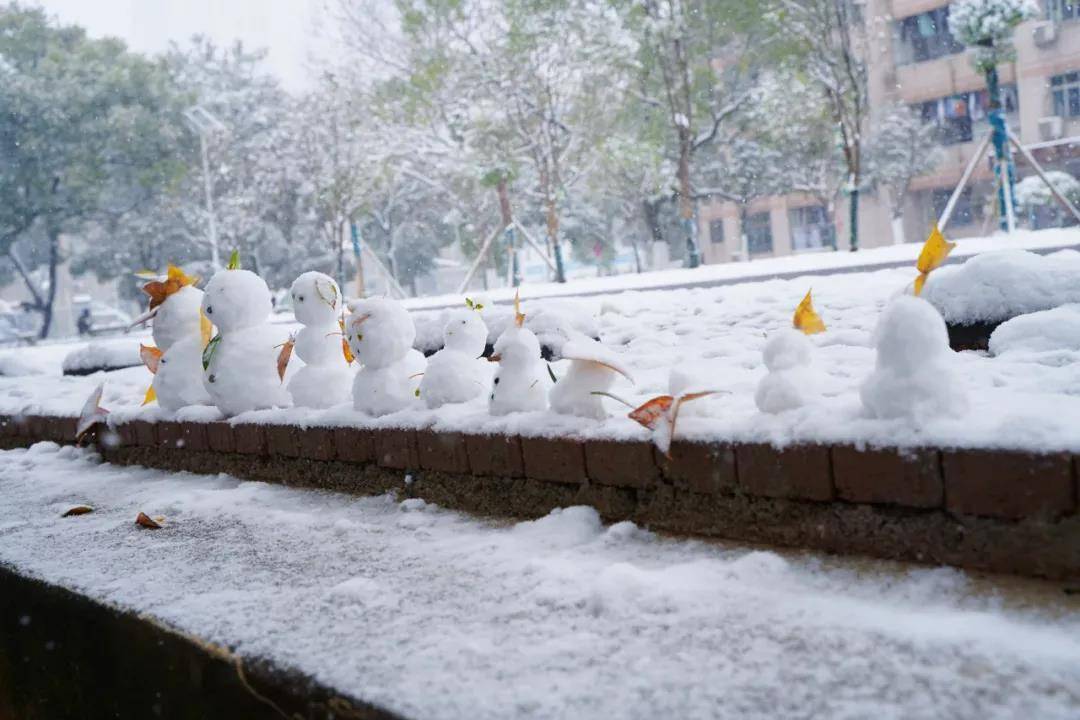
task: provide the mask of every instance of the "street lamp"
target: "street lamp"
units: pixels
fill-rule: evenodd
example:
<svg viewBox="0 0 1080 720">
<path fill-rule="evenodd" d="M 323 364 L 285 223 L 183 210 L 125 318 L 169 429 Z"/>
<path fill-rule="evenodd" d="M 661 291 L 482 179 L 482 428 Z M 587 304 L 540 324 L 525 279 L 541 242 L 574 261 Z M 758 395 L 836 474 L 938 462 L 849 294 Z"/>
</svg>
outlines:
<svg viewBox="0 0 1080 720">
<path fill-rule="evenodd" d="M 226 126 L 202 106 L 193 106 L 183 112 L 183 116 L 198 136 L 200 143 L 202 168 L 208 219 L 209 240 L 211 252 L 211 264 L 215 270 L 221 268 L 213 203 L 212 185 L 208 159 L 207 136 L 214 134 L 224 134 L 227 130 Z"/>
</svg>

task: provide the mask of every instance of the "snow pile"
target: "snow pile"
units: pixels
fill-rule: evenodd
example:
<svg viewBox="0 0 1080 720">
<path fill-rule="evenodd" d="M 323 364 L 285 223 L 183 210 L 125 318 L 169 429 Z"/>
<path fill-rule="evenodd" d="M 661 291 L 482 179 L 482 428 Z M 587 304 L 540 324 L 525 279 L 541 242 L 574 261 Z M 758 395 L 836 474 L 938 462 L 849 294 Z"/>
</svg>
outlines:
<svg viewBox="0 0 1080 720">
<path fill-rule="evenodd" d="M 493 379 L 493 389 L 490 397 L 489 410 L 492 415 L 503 415 L 516 412 L 541 411 L 547 409 L 547 392 L 551 383 L 546 366 L 540 355 L 540 345 L 536 335 L 526 328 L 513 325 L 504 330 L 495 344 L 492 359 L 499 363 Z"/>
<path fill-rule="evenodd" d="M 979 255 L 960 265 L 940 268 L 930 275 L 920 296 L 935 306 L 947 322 L 954 324 L 971 324 L 977 322 L 999 322 L 1018 315 L 1044 310 L 1068 303 L 1080 303 L 1080 251 L 1065 250 L 1044 256 L 1021 250 L 1008 250 Z"/>
<path fill-rule="evenodd" d="M 603 406 L 601 393 L 607 393 L 620 375 L 632 381 L 629 372 L 618 355 L 601 343 L 586 337 L 577 337 L 566 342 L 561 349 L 562 356 L 569 361 L 569 368 L 549 391 L 549 401 L 552 412 L 602 420 L 608 416 Z"/>
<path fill-rule="evenodd" d="M 465 402 L 487 393 L 491 383 L 492 368 L 490 363 L 481 357 L 487 341 L 488 330 L 478 310 L 460 309 L 450 313 L 443 331 L 443 348 L 429 358 L 419 388 L 421 397 L 429 408 L 436 408 L 448 403 L 458 403 Z"/>
<path fill-rule="evenodd" d="M 1057 586 L 808 553 L 781 554 L 732 544 L 659 538 L 626 523 L 605 527 L 591 508 L 567 508 L 519 525 L 482 522 L 414 500 L 403 504 L 391 496 L 364 498 L 207 476 L 99 464 L 91 453 L 44 443 L 0 454 L 0 562 L 26 575 L 53 582 L 231 649 L 246 662 L 263 657 L 285 664 L 339 691 L 408 717 L 439 719 L 593 718 L 994 717 L 1070 718 L 1080 704 L 1080 610 Z M 163 530 L 145 531 L 132 522 L 139 511 L 165 516 Z M 91 514 L 61 519 L 63 511 L 82 502 L 96 508 Z"/>
<path fill-rule="evenodd" d="M 805 334 L 793 329 L 783 329 L 770 335 L 763 352 L 763 361 L 769 373 L 760 380 L 755 393 L 755 403 L 760 412 L 774 414 L 801 407 L 807 403 L 818 390 L 811 367 L 813 346 Z"/>
<path fill-rule="evenodd" d="M 882 314 L 876 331 L 877 367 L 861 388 L 861 398 L 864 406 L 871 416 L 884 419 L 905 418 L 918 422 L 942 415 L 961 416 L 967 411 L 968 403 L 952 365 L 952 352 L 949 347 L 945 324 L 934 308 L 922 299 L 902 295 L 892 301 Z"/>
<path fill-rule="evenodd" d="M 218 334 L 205 349 L 203 356 L 203 383 L 214 404 L 227 416 L 264 408 L 287 407 L 291 401 L 278 374 L 277 361 L 280 346 L 288 339 L 285 332 L 267 322 L 272 306 L 270 292 L 264 280 L 250 271 L 239 269 L 226 269 L 217 272 L 207 284 L 202 301 L 202 312 L 217 326 Z"/>
<path fill-rule="evenodd" d="M 990 336 L 989 350 L 992 355 L 999 356 L 1014 352 L 1037 353 L 1064 351 L 1080 353 L 1080 304 L 1069 304 L 1049 310 L 1018 316 L 999 325 Z"/>
<path fill-rule="evenodd" d="M 126 339 L 96 341 L 80 347 L 66 355 L 62 362 L 62 372 L 66 375 L 86 375 L 101 371 L 107 371 L 137 366 L 142 364 L 139 354 L 139 343 Z"/>
</svg>

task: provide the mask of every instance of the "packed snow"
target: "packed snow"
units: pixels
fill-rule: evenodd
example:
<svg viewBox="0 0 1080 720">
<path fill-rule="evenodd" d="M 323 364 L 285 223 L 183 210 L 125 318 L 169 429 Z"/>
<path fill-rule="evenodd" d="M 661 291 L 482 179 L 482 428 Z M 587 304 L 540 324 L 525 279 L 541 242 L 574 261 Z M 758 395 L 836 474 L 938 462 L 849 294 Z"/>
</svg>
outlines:
<svg viewBox="0 0 1080 720">
<path fill-rule="evenodd" d="M 438 720 L 500 718 L 669 718 L 878 717 L 1075 718 L 1080 704 L 1080 606 L 1057 586 L 876 562 L 754 550 L 722 543 L 664 539 L 626 521 L 605 528 L 591 508 L 569 507 L 534 521 L 507 525 L 476 521 L 415 499 L 354 497 L 206 476 L 100 465 L 91 452 L 41 443 L 29 449 L 0 452 L 0 563 L 119 607 L 134 610 L 233 650 L 246 661 L 263 657 L 310 674 L 321 683 L 410 717 Z M 147 531 L 133 523 L 138 512 L 164 516 L 164 529 Z M 75 503 L 93 506 L 91 514 L 60 518 Z"/>
<path fill-rule="evenodd" d="M 1074 362 L 1080 354 L 1080 304 L 1068 304 L 1052 309 L 1018 316 L 1003 323 L 994 330 L 989 339 L 989 352 L 997 357 L 1010 353 L 1026 353 L 1036 358 L 1043 354 L 1062 353 L 1062 362 Z"/>
<path fill-rule="evenodd" d="M 77 347 L 64 356 L 62 363 L 63 373 L 70 375 L 83 375 L 100 370 L 112 370 L 141 365 L 138 343 L 133 343 L 127 339 L 109 339 L 93 341 Z"/>
</svg>

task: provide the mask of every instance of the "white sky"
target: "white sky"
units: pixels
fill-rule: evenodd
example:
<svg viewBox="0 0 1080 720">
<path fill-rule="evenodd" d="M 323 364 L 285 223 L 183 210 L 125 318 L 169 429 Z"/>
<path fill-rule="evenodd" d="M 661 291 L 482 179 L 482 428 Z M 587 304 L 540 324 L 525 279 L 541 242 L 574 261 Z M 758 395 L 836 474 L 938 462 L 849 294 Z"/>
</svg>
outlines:
<svg viewBox="0 0 1080 720">
<path fill-rule="evenodd" d="M 182 41 L 196 33 L 206 34 L 220 44 L 228 44 L 238 38 L 251 48 L 264 47 L 270 51 L 267 60 L 268 69 L 279 77 L 288 89 L 302 89 L 307 83 L 309 61 L 321 44 L 317 37 L 318 25 L 326 13 L 327 0 L 35 0 L 36 4 L 65 22 L 84 26 L 92 36 L 115 36 L 124 40 L 135 50 L 153 52 L 165 49 L 171 40 Z"/>
</svg>

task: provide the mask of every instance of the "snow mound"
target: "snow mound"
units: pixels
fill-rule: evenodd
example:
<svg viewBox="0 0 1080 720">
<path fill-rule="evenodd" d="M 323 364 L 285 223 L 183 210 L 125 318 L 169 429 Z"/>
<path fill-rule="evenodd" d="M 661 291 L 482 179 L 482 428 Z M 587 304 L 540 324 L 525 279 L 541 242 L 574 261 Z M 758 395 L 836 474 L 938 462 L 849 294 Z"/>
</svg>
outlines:
<svg viewBox="0 0 1080 720">
<path fill-rule="evenodd" d="M 1080 303 L 1080 251 L 1064 250 L 1044 256 L 1022 250 L 1004 250 L 975 256 L 961 265 L 940 268 L 930 275 L 921 297 L 936 307 L 947 322 L 957 324 L 970 324 L 978 322 L 999 322 L 1019 315 L 1045 310 L 1068 303 Z"/>
<path fill-rule="evenodd" d="M 1073 351 L 1080 352 L 1080 304 L 1069 304 L 1049 310 L 1018 316 L 999 325 L 990 336 L 989 349 L 992 355 L 998 356 L 1014 352 L 1036 353 L 1058 351 Z"/>
<path fill-rule="evenodd" d="M 21 357 L 14 352 L 10 352 L 0 354 L 0 376 L 9 377 L 20 377 L 32 375 L 38 375 L 44 372 L 40 367 Z"/>
<path fill-rule="evenodd" d="M 62 363 L 63 375 L 86 375 L 101 371 L 107 371 L 137 366 L 141 364 L 139 353 L 139 343 L 128 339 L 93 342 L 74 350 L 65 357 Z"/>
<path fill-rule="evenodd" d="M 967 401 L 952 367 L 953 354 L 949 348 L 947 332 L 944 322 L 933 306 L 919 298 L 900 295 L 887 306 L 879 321 L 876 332 L 877 357 L 875 370 L 860 389 L 862 404 L 871 416 L 879 418 L 906 418 L 917 421 L 927 420 L 939 415 L 962 415 L 967 409 Z"/>
<path fill-rule="evenodd" d="M 813 346 L 804 333 L 793 329 L 784 329 L 771 335 L 763 350 L 763 361 L 769 372 L 759 382 L 754 397 L 757 408 L 763 413 L 774 414 L 801 407 L 811 400 L 816 391 L 816 385 L 811 367 Z"/>
</svg>

